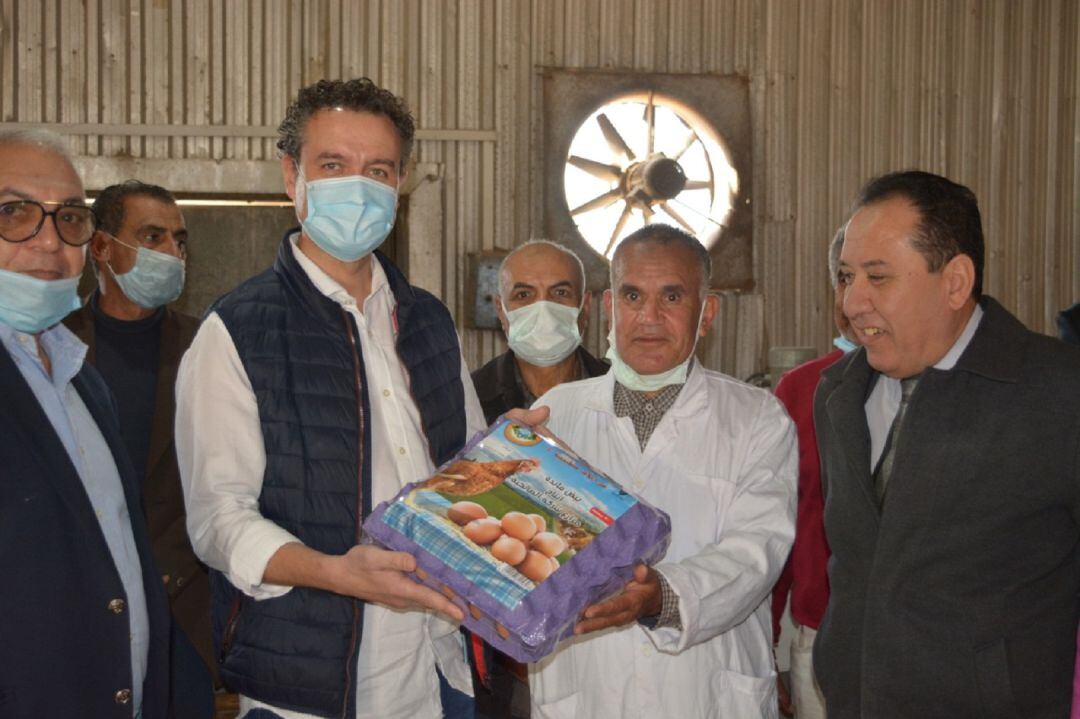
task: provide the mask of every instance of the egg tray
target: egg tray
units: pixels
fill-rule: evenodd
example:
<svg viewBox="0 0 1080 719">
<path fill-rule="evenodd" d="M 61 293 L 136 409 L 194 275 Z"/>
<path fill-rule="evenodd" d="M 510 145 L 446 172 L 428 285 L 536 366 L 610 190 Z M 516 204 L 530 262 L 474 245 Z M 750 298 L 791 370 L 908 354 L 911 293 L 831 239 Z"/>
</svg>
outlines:
<svg viewBox="0 0 1080 719">
<path fill-rule="evenodd" d="M 407 486 L 391 501 L 380 504 L 363 524 L 366 537 L 390 549 L 407 552 L 416 559 L 418 567 L 413 579 L 443 594 L 465 611 L 464 625 L 491 645 L 519 662 L 536 662 L 554 651 L 560 640 L 570 636 L 581 613 L 587 606 L 617 593 L 632 577 L 636 563 L 654 564 L 665 555 L 670 539 L 670 520 L 664 512 L 635 497 L 635 502 L 591 541 L 545 579 L 536 584 L 512 607 L 497 599 L 462 572 L 449 566 L 433 552 L 444 552 L 420 520 L 401 522 L 400 517 L 395 518 L 396 528 L 383 520 L 394 503 L 401 502 L 424 483 L 414 483 Z M 442 470 L 464 455 L 501 423 L 499 418 L 487 432 L 479 434 L 455 458 L 443 465 Z M 574 459 L 624 494 L 630 494 L 574 455 Z M 572 452 L 563 444 L 546 433 L 540 432 L 555 441 L 563 451 Z"/>
</svg>

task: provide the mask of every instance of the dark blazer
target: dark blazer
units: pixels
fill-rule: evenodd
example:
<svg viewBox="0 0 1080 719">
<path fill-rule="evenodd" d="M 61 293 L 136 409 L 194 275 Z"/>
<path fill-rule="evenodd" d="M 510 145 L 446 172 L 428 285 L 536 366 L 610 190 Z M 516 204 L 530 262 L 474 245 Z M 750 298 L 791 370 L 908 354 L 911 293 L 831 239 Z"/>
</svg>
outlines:
<svg viewBox="0 0 1080 719">
<path fill-rule="evenodd" d="M 186 531 L 186 514 L 174 443 L 175 385 L 179 362 L 198 329 L 200 320 L 166 308 L 161 327 L 160 363 L 158 368 L 156 398 L 147 467 L 139 470 L 144 510 L 155 559 L 162 575 L 170 577 L 166 588 L 174 619 L 194 645 L 210 671 L 217 675 L 210 620 L 210 591 L 207 568 L 196 557 Z M 64 323 L 88 346 L 87 362 L 96 364 L 96 347 L 93 311 L 88 303 L 65 319 Z"/>
<path fill-rule="evenodd" d="M 491 423 L 497 417 L 510 409 L 524 407 L 526 400 L 524 393 L 516 378 L 513 352 L 509 350 L 495 358 L 471 374 L 485 417 L 486 422 Z M 581 346 L 576 351 L 583 370 L 582 379 L 605 375 L 610 366 L 606 361 L 595 358 Z"/>
<path fill-rule="evenodd" d="M 1057 315 L 1057 322 L 1059 330 L 1059 338 L 1068 343 L 1080 346 L 1080 302 L 1062 311 Z"/>
<path fill-rule="evenodd" d="M 869 434 L 863 406 L 875 376 L 861 348 L 825 371 L 815 399 L 815 418 L 823 469 L 826 535 L 833 554 L 829 564 L 831 599 L 814 648 L 815 669 L 832 719 L 967 717 L 1043 719 L 1066 717 L 1070 710 L 1080 575 L 1080 351 L 1029 330 L 991 298 L 982 299 L 985 316 L 953 371 L 926 370 L 911 399 L 895 451 L 893 470 L 883 512 L 879 512 L 870 473 Z"/>
<path fill-rule="evenodd" d="M 0 715 L 6 719 L 38 719 L 42 717 L 131 717 L 132 704 L 119 701 L 132 684 L 126 595 L 86 491 L 63 445 L 38 402 L 5 348 L 0 344 L 0 491 L 0 638 Z M 110 447 L 122 480 L 142 572 L 150 625 L 148 671 L 143 688 L 143 719 L 165 718 L 168 699 L 169 619 L 167 601 L 139 507 L 139 486 L 122 440 L 111 395 L 97 372 L 85 364 L 73 383 Z"/>
</svg>

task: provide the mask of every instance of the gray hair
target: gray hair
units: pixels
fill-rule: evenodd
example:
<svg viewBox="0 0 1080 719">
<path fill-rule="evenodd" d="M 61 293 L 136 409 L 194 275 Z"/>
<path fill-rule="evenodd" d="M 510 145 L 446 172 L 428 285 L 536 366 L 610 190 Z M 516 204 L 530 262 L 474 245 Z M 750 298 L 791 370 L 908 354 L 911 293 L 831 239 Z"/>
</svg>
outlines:
<svg viewBox="0 0 1080 719">
<path fill-rule="evenodd" d="M 511 258 L 519 252 L 529 247 L 542 246 L 548 246 L 561 252 L 572 259 L 579 271 L 580 287 L 580 296 L 584 297 L 586 286 L 586 275 L 584 265 L 580 257 L 572 250 L 565 246 L 547 239 L 532 239 L 512 250 L 501 262 L 498 273 L 498 290 L 500 297 L 505 305 L 511 282 L 507 266 Z"/>
<path fill-rule="evenodd" d="M 694 236 L 678 228 L 661 223 L 653 223 L 642 227 L 629 235 L 620 242 L 612 257 L 610 267 L 610 282 L 612 290 L 616 289 L 618 279 L 621 275 L 624 250 L 632 245 L 651 244 L 666 245 L 675 245 L 689 250 L 696 259 L 700 278 L 699 289 L 699 299 L 704 300 L 710 289 L 711 271 L 711 259 L 707 250 Z"/>
<path fill-rule="evenodd" d="M 839 227 L 830 243 L 828 251 L 828 268 L 831 285 L 835 288 L 838 283 L 839 263 L 845 235 L 846 223 Z"/>
<path fill-rule="evenodd" d="M 51 151 L 58 155 L 67 162 L 70 166 L 75 167 L 67 144 L 61 136 L 51 131 L 37 128 L 21 128 L 19 129 L 0 131 L 0 146 L 10 146 L 15 145 L 24 146 L 28 145 L 41 147 Z"/>
</svg>

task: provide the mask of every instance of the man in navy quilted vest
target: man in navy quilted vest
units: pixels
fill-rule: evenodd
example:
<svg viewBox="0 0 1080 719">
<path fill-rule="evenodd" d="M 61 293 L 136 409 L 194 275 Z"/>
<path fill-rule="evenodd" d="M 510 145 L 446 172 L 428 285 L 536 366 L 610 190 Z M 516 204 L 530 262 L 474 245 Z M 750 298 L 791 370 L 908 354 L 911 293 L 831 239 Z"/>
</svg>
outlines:
<svg viewBox="0 0 1080 719">
<path fill-rule="evenodd" d="M 469 676 L 455 624 L 462 613 L 444 597 L 411 581 L 412 557 L 361 543 L 361 521 L 375 504 L 392 498 L 405 483 L 428 477 L 484 423 L 449 310 L 431 294 L 414 286 L 376 249 L 391 231 L 413 141 L 414 122 L 402 100 L 365 78 L 347 81 L 322 81 L 301 90 L 279 127 L 284 183 L 302 226 L 283 238 L 274 265 L 215 302 L 180 367 L 177 389 L 177 448 L 187 504 L 189 532 L 196 552 L 213 570 L 215 626 L 221 676 L 241 697 L 241 717 L 440 717 L 447 697 L 471 710 Z"/>
</svg>

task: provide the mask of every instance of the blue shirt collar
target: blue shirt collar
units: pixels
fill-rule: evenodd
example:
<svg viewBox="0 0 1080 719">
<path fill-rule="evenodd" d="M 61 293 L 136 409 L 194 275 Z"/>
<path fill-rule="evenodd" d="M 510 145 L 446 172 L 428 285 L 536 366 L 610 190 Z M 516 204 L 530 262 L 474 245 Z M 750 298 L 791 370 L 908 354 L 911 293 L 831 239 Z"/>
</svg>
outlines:
<svg viewBox="0 0 1080 719">
<path fill-rule="evenodd" d="M 88 347 L 80 340 L 61 322 L 37 335 L 42 347 L 48 356 L 52 367 L 51 382 L 54 387 L 65 387 L 81 369 Z M 38 353 L 35 335 L 21 332 L 0 321 L 0 340 L 13 358 L 24 356 L 35 364 L 41 372 L 45 372 L 44 366 Z"/>
<path fill-rule="evenodd" d="M 950 370 L 954 368 L 962 354 L 970 343 L 983 316 L 984 312 L 981 306 L 976 304 L 973 312 L 963 330 L 950 350 L 934 365 L 934 369 L 945 370 Z"/>
</svg>

